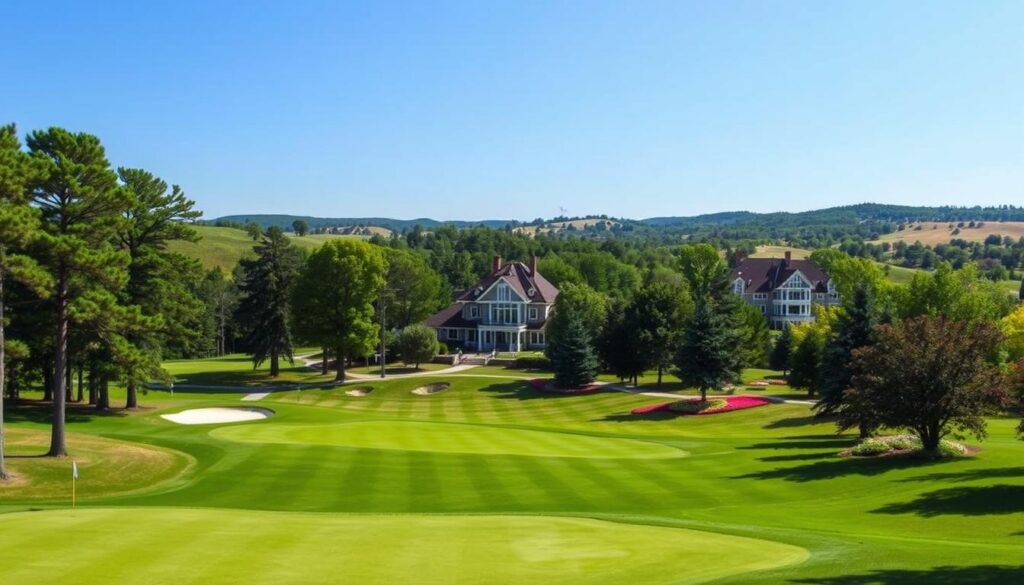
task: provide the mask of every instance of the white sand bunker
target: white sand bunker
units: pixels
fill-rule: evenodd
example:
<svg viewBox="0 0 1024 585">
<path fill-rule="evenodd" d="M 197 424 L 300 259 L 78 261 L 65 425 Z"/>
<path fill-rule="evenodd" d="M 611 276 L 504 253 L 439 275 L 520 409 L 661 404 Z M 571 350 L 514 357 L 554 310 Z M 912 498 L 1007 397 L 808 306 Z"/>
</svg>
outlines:
<svg viewBox="0 0 1024 585">
<path fill-rule="evenodd" d="M 345 392 L 346 395 L 354 397 L 359 397 L 366 396 L 374 390 L 369 387 L 359 387 Z"/>
<path fill-rule="evenodd" d="M 165 419 L 175 423 L 187 425 L 208 424 L 216 424 L 260 420 L 272 417 L 274 413 L 271 409 L 250 407 L 238 408 L 216 407 L 185 410 L 179 413 L 160 415 Z"/>
<path fill-rule="evenodd" d="M 419 387 L 412 390 L 412 393 L 418 395 L 428 395 L 440 392 L 446 390 L 451 385 L 448 383 L 436 383 Z"/>
</svg>

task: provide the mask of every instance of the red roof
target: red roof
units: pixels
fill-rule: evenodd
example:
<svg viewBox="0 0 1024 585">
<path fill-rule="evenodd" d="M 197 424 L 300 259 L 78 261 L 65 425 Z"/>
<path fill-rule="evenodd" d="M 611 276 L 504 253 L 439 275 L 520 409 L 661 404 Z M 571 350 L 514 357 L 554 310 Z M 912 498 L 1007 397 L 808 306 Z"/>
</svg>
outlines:
<svg viewBox="0 0 1024 585">
<path fill-rule="evenodd" d="M 734 281 L 738 278 L 743 278 L 745 286 L 745 292 L 771 292 L 786 282 L 792 275 L 798 271 L 809 281 L 815 292 L 827 292 L 827 283 L 830 277 L 815 264 L 808 260 L 789 260 L 774 258 L 746 258 L 732 270 L 729 281 Z"/>
</svg>

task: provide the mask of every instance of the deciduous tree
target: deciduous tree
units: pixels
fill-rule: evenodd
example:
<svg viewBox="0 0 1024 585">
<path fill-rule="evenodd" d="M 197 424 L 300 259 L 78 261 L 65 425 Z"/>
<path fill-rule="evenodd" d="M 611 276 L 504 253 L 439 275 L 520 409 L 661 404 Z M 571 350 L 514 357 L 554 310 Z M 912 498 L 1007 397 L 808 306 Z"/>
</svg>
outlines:
<svg viewBox="0 0 1024 585">
<path fill-rule="evenodd" d="M 881 325 L 876 330 L 876 342 L 853 352 L 855 373 L 845 399 L 851 407 L 840 410 L 840 429 L 856 427 L 866 418 L 886 427 L 910 430 L 917 434 L 926 450 L 935 451 L 943 437 L 953 431 L 970 433 L 979 438 L 985 437 L 984 412 L 999 388 L 1000 372 L 988 361 L 1001 339 L 998 329 L 989 323 L 957 321 L 944 317 L 920 316 L 895 325 Z"/>
<path fill-rule="evenodd" d="M 378 329 L 373 319 L 375 302 L 385 282 L 386 266 L 383 255 L 379 249 L 362 241 L 353 239 L 337 239 L 326 242 L 308 258 L 299 276 L 292 305 L 297 327 L 303 338 L 330 349 L 337 362 L 336 380 L 345 380 L 345 360 L 349 357 L 365 356 L 372 352 L 377 336 Z"/>
<path fill-rule="evenodd" d="M 413 365 L 418 370 L 421 363 L 428 362 L 437 354 L 438 342 L 436 333 L 433 329 L 420 324 L 414 324 L 405 327 L 401 332 L 398 339 L 398 346 L 403 363 Z"/>
</svg>

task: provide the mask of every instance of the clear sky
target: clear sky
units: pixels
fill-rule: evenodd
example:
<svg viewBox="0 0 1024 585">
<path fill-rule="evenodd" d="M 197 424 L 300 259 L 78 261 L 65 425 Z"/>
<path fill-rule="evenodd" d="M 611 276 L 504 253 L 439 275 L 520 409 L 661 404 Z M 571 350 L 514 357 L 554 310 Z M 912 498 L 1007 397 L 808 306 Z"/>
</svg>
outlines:
<svg viewBox="0 0 1024 585">
<path fill-rule="evenodd" d="M 636 218 L 733 210 L 801 210 L 868 201 L 927 205 L 1024 204 L 1024 1 L 831 2 L 825 1 L 682 2 L 511 1 L 437 2 L 249 2 L 179 1 L 83 2 L 13 0 L 0 3 L 0 120 L 17 122 L 21 131 L 55 125 L 99 135 L 115 165 L 143 167 L 183 187 L 210 219 L 231 212 L 453 219 L 552 217 L 563 207 L 572 215 L 599 213 Z"/>
</svg>

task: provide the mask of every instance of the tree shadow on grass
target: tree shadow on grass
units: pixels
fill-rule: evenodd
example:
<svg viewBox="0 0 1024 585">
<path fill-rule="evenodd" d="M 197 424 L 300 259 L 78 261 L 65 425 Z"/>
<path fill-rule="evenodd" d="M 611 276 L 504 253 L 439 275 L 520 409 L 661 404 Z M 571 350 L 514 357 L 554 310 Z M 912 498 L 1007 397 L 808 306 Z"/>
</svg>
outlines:
<svg viewBox="0 0 1024 585">
<path fill-rule="evenodd" d="M 497 398 L 509 400 L 517 400 L 521 401 L 543 399 L 570 399 L 577 396 L 594 394 L 597 392 L 584 394 L 569 394 L 553 393 L 540 391 L 530 386 L 526 380 L 520 380 L 522 381 L 497 383 L 488 385 L 480 388 L 481 392 L 491 393 L 495 394 Z"/>
<path fill-rule="evenodd" d="M 931 460 L 894 457 L 864 458 L 841 457 L 833 454 L 827 459 L 802 465 L 764 470 L 733 477 L 736 479 L 779 479 L 796 482 L 804 482 L 833 479 L 850 475 L 869 476 L 881 475 L 890 471 L 938 464 L 942 462 Z M 800 460 L 795 455 L 792 460 Z"/>
<path fill-rule="evenodd" d="M 775 420 L 762 427 L 768 429 L 793 428 L 797 428 L 816 425 L 817 424 L 832 423 L 836 420 L 834 416 L 829 416 L 807 415 L 809 416 L 792 417 Z"/>
<path fill-rule="evenodd" d="M 945 514 L 962 515 L 968 516 L 1006 514 L 1024 512 L 1024 485 L 1012 485 L 1000 484 L 991 486 L 973 487 L 960 487 L 943 489 L 923 494 L 913 501 L 889 504 L 871 512 L 886 514 L 914 514 L 924 517 L 932 517 Z"/>
<path fill-rule="evenodd" d="M 4 414 L 4 421 L 12 423 L 23 422 L 42 424 L 49 424 L 52 420 L 52 406 L 50 402 L 36 401 L 29 401 L 21 399 L 15 405 L 6 407 Z M 68 403 L 66 407 L 65 416 L 65 423 L 79 423 L 88 422 L 96 418 L 124 417 L 128 413 L 122 409 L 114 408 L 104 411 L 98 411 L 91 405 L 75 403 Z"/>
<path fill-rule="evenodd" d="M 804 583 L 822 585 L 887 585 L 892 584 L 915 585 L 979 585 L 1020 583 L 1024 582 L 1024 566 L 990 565 L 964 567 L 942 566 L 924 570 L 884 569 L 874 570 L 869 573 L 790 580 L 791 583 Z"/>
<path fill-rule="evenodd" d="M 945 480 L 966 481 L 1001 478 L 1024 478 L 1024 467 L 1010 467 L 1006 468 L 994 468 L 970 470 L 962 472 L 946 473 L 935 473 L 917 476 L 900 480 L 900 482 L 933 481 L 947 481 Z"/>
<path fill-rule="evenodd" d="M 634 414 L 630 412 L 622 412 L 609 414 L 599 419 L 594 419 L 593 422 L 657 422 L 677 419 L 681 417 L 680 413 L 664 410 L 666 411 L 656 411 L 643 414 Z"/>
</svg>

